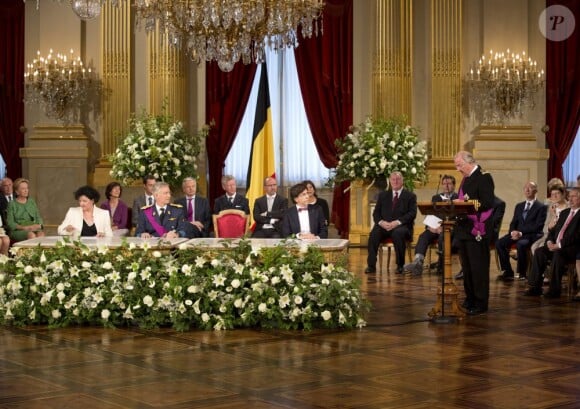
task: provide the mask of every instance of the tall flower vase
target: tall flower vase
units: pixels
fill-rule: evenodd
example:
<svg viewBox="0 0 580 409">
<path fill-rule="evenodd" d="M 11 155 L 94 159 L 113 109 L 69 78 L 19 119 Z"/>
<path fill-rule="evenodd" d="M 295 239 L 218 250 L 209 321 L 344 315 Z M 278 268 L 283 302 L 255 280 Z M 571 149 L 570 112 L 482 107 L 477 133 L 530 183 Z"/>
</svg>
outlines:
<svg viewBox="0 0 580 409">
<path fill-rule="evenodd" d="M 372 227 L 372 213 L 376 200 L 377 188 L 368 181 L 364 180 L 351 181 L 350 194 L 350 211 L 349 234 L 349 241 L 351 246 L 367 246 L 369 235 Z"/>
</svg>

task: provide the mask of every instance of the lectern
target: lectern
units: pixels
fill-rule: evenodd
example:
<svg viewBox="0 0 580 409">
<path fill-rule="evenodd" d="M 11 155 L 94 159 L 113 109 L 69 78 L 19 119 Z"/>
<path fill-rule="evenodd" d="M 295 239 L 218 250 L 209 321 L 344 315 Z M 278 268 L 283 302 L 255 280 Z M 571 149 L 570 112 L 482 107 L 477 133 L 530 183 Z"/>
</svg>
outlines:
<svg viewBox="0 0 580 409">
<path fill-rule="evenodd" d="M 422 202 L 418 203 L 418 207 L 422 214 L 427 215 L 434 215 L 442 219 L 442 232 L 444 239 L 444 273 L 441 285 L 438 290 L 437 300 L 435 305 L 428 314 L 432 318 L 433 322 L 442 323 L 448 323 L 453 322 L 458 318 L 462 318 L 466 315 L 459 307 L 457 300 L 458 290 L 452 278 L 451 259 L 451 237 L 456 218 L 476 213 L 478 205 L 475 201 L 456 202 L 448 201 L 443 202 Z M 445 309 L 446 304 L 450 307 Z"/>
</svg>

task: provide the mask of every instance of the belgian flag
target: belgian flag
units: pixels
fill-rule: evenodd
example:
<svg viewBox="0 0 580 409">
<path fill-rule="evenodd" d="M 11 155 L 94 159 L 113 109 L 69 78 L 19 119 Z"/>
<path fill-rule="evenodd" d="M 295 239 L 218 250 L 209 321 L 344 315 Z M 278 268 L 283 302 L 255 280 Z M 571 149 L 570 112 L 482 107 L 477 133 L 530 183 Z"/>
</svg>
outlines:
<svg viewBox="0 0 580 409">
<path fill-rule="evenodd" d="M 272 125 L 272 117 L 267 74 L 266 63 L 262 63 L 258 95 L 255 117 L 250 158 L 247 177 L 246 195 L 248 199 L 250 208 L 252 214 L 254 203 L 256 199 L 264 194 L 264 179 L 269 176 L 275 177 L 274 143 Z M 254 225 L 252 221 L 252 229 Z"/>
</svg>

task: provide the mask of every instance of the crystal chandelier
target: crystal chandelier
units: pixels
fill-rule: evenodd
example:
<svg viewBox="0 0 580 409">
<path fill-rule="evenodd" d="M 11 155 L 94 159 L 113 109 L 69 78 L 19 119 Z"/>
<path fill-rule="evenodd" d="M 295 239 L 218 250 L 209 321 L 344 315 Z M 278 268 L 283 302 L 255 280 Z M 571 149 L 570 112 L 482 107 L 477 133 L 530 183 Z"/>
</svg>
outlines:
<svg viewBox="0 0 580 409">
<path fill-rule="evenodd" d="M 92 69 L 85 66 L 79 57 L 74 58 L 74 52 L 71 48 L 69 56 L 61 54 L 53 54 L 52 48 L 47 57 L 40 56 L 40 51 L 37 52 L 37 58 L 27 65 L 24 76 L 25 94 L 25 103 L 29 104 L 36 103 L 42 107 L 47 117 L 52 118 L 64 123 L 68 123 L 78 120 L 82 108 L 96 110 L 100 103 L 100 97 L 102 93 L 102 83 Z"/>
<path fill-rule="evenodd" d="M 507 52 L 494 53 L 491 49 L 488 56 L 483 55 L 478 62 L 473 64 L 466 78 L 470 107 L 480 121 L 485 124 L 503 123 L 508 119 L 522 116 L 525 106 L 532 108 L 535 106 L 535 95 L 544 85 L 544 70 L 538 68 L 537 63 L 524 52 L 516 54 L 507 49 Z"/>
<path fill-rule="evenodd" d="M 64 0 L 70 2 L 72 9 L 78 17 L 84 20 L 89 20 L 97 18 L 101 14 L 102 5 L 108 0 Z M 110 0 L 113 5 L 118 5 L 118 0 Z M 40 0 L 36 0 L 36 8 L 38 9 Z M 61 3 L 63 0 L 52 0 Z"/>
<path fill-rule="evenodd" d="M 262 63 L 264 58 L 264 47 L 269 46 L 276 50 L 298 46 L 297 35 L 299 25 L 304 37 L 309 38 L 323 29 L 319 26 L 324 4 L 321 0 L 134 0 L 137 24 L 144 25 L 146 31 L 153 31 L 158 24 L 160 31 L 167 33 L 171 43 L 185 48 L 192 60 L 198 63 L 215 60 L 222 71 L 231 71 L 236 63 L 241 60 L 245 65 L 251 62 Z"/>
</svg>

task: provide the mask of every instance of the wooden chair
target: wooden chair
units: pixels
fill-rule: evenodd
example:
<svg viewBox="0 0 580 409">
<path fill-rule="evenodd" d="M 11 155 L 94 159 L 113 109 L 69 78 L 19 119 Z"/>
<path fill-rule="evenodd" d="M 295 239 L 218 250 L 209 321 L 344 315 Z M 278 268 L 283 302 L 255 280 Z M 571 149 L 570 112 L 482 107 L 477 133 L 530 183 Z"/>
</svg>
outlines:
<svg viewBox="0 0 580 409">
<path fill-rule="evenodd" d="M 574 292 L 577 287 L 578 279 L 576 268 L 576 261 L 575 261 L 568 263 L 566 275 L 567 277 L 567 292 L 569 297 L 573 297 L 576 293 Z"/>
<path fill-rule="evenodd" d="M 381 241 L 378 252 L 379 266 L 379 272 L 382 273 L 383 267 L 383 250 L 386 246 L 387 250 L 387 273 L 391 272 L 390 271 L 391 250 L 394 250 L 394 244 L 391 238 L 386 239 Z M 406 241 L 406 247 L 407 253 L 409 260 L 413 260 L 412 251 L 412 241 Z"/>
<path fill-rule="evenodd" d="M 249 215 L 242 210 L 228 209 L 213 215 L 213 222 L 215 237 L 218 238 L 240 238 L 247 234 L 249 230 Z"/>
</svg>

